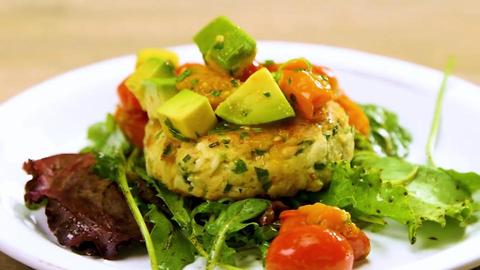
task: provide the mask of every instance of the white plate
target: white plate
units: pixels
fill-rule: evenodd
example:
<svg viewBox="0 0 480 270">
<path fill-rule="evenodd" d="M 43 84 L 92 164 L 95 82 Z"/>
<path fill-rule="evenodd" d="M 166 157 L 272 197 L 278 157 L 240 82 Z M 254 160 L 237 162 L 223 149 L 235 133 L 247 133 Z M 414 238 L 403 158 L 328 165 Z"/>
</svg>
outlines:
<svg viewBox="0 0 480 270">
<path fill-rule="evenodd" d="M 87 127 L 93 123 L 104 119 L 106 113 L 113 111 L 117 100 L 115 90 L 118 83 L 132 71 L 134 64 L 134 56 L 125 56 L 74 70 L 40 84 L 1 105 L 0 110 L 0 250 L 26 264 L 38 269 L 148 269 L 148 259 L 141 250 L 115 262 L 78 255 L 58 245 L 46 226 L 43 211 L 31 212 L 25 209 L 23 202 L 24 184 L 29 178 L 21 169 L 22 162 L 29 158 L 35 159 L 58 153 L 77 151 L 86 144 L 85 136 Z M 416 162 L 424 162 L 424 148 L 432 115 L 435 97 L 442 78 L 441 72 L 397 60 L 344 49 L 313 45 L 279 42 L 259 42 L 258 58 L 262 60 L 271 59 L 282 61 L 295 57 L 303 56 L 315 63 L 332 67 L 336 72 L 342 86 L 356 101 L 380 104 L 398 113 L 402 122 L 413 134 L 414 140 L 409 159 Z M 477 249 L 480 244 L 480 223 L 468 227 L 463 236 L 461 230 L 455 228 L 439 229 L 438 235 L 430 232 L 423 236 L 438 236 L 440 241 L 421 239 L 413 246 L 408 243 L 406 229 L 392 222 L 388 230 L 370 234 L 372 245 L 372 251 L 367 262 L 357 266 L 363 269 L 384 269 L 389 268 L 428 269 L 468 268 L 480 264 L 480 254 Z M 478 120 L 480 116 L 480 88 L 453 76 L 449 81 L 443 113 L 441 131 L 436 153 L 437 163 L 446 167 L 480 172 L 480 160 L 478 139 L 480 135 Z M 182 62 L 201 61 L 201 56 L 194 45 L 171 48 L 181 56 Z"/>
</svg>

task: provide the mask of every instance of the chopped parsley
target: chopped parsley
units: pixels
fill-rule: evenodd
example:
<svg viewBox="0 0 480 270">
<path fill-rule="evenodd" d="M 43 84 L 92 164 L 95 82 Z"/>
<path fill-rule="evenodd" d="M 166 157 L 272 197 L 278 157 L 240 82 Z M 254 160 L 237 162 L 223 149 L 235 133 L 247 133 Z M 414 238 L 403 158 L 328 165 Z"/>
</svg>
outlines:
<svg viewBox="0 0 480 270">
<path fill-rule="evenodd" d="M 267 151 L 268 150 L 256 149 L 252 151 L 251 152 L 252 156 L 263 156 Z"/>
<path fill-rule="evenodd" d="M 246 138 L 247 136 L 248 138 L 248 132 L 244 131 L 240 132 L 240 139 L 242 139 L 242 140 Z"/>
<path fill-rule="evenodd" d="M 267 91 L 262 94 L 266 97 L 271 97 L 271 93 Z"/>
<path fill-rule="evenodd" d="M 233 186 L 234 185 L 232 185 L 228 183 L 227 183 L 224 188 L 223 192 L 226 193 L 230 192 Z"/>
<path fill-rule="evenodd" d="M 169 143 L 164 149 L 162 153 L 162 158 L 166 157 L 167 156 L 171 153 L 172 149 L 172 145 Z"/>
<path fill-rule="evenodd" d="M 181 73 L 177 78 L 176 80 L 177 82 L 181 82 L 186 78 L 191 75 L 192 71 L 189 69 L 187 69 Z"/>
<path fill-rule="evenodd" d="M 161 68 L 166 72 L 164 73 L 170 74 L 174 74 L 175 67 L 174 69 L 174 67 L 170 61 L 166 61 L 162 64 Z"/>
<path fill-rule="evenodd" d="M 213 148 L 219 146 L 220 144 L 220 142 L 216 141 L 216 142 L 211 143 L 207 146 L 210 148 Z"/>
<path fill-rule="evenodd" d="M 295 153 L 294 155 L 297 156 L 304 152 L 304 148 L 299 148 Z"/>
<path fill-rule="evenodd" d="M 221 91 L 219 90 L 213 90 L 211 93 L 212 96 L 217 97 L 221 95 Z"/>
<path fill-rule="evenodd" d="M 265 60 L 264 65 L 264 66 L 268 66 L 267 67 L 275 64 L 275 62 L 274 61 L 269 59 L 270 60 Z"/>
<path fill-rule="evenodd" d="M 230 143 L 230 140 L 228 139 L 222 139 L 222 143 L 226 145 Z"/>
<path fill-rule="evenodd" d="M 246 163 L 241 159 L 238 159 L 234 161 L 234 168 L 231 170 L 236 174 L 241 174 L 247 171 L 248 170 L 247 167 Z"/>
<path fill-rule="evenodd" d="M 261 183 L 263 189 L 266 193 L 271 186 L 271 182 L 269 176 L 269 172 L 268 170 L 257 167 L 254 167 L 258 179 Z"/>
<path fill-rule="evenodd" d="M 219 122 L 213 129 L 209 131 L 209 134 L 222 134 L 223 132 L 234 131 L 240 129 L 240 127 L 234 124 L 233 124 L 226 122 Z"/>
<path fill-rule="evenodd" d="M 177 129 L 173 126 L 173 124 L 170 119 L 167 118 L 164 122 L 165 126 L 167 127 L 169 131 L 172 135 L 173 137 L 181 141 L 188 142 L 190 141 L 190 139 L 186 137 Z"/>
<path fill-rule="evenodd" d="M 323 170 L 326 166 L 324 163 L 316 162 L 314 164 L 314 169 L 317 171 L 319 171 Z"/>
<path fill-rule="evenodd" d="M 191 159 L 191 156 L 188 154 L 183 157 L 182 161 L 186 163 L 187 162 Z"/>
<path fill-rule="evenodd" d="M 332 129 L 332 136 L 335 136 L 338 132 L 339 127 L 337 125 L 333 127 L 335 128 Z"/>
<path fill-rule="evenodd" d="M 296 145 L 298 146 L 305 145 L 305 146 L 309 146 L 313 144 L 315 142 L 312 140 L 304 140 L 300 142 Z"/>
<path fill-rule="evenodd" d="M 191 80 L 191 86 L 192 88 L 196 86 L 199 82 L 199 80 L 198 79 L 195 79 Z"/>
<path fill-rule="evenodd" d="M 230 81 L 233 87 L 238 87 L 239 85 L 238 81 L 234 79 L 233 79 Z"/>
</svg>

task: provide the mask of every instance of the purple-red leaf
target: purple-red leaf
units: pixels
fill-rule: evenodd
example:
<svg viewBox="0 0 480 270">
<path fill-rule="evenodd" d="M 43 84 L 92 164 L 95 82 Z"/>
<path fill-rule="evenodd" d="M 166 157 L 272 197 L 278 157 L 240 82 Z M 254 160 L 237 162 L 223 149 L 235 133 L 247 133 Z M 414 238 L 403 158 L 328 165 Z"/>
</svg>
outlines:
<svg viewBox="0 0 480 270">
<path fill-rule="evenodd" d="M 25 200 L 27 204 L 35 204 L 48 197 L 48 203 L 46 207 L 46 212 L 49 227 L 61 244 L 90 255 L 97 255 L 111 260 L 117 255 L 119 246 L 125 245 L 142 239 L 141 235 L 121 191 L 115 183 L 107 179 L 103 179 L 95 174 L 93 170 L 96 161 L 94 154 L 60 154 L 37 160 L 30 160 L 24 163 L 23 169 L 33 177 L 26 185 Z"/>
</svg>

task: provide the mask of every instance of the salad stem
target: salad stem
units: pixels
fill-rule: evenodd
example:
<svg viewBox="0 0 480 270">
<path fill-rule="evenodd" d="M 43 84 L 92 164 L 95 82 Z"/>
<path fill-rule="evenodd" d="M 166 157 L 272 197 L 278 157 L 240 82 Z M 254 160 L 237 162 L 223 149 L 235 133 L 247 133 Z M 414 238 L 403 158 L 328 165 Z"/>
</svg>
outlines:
<svg viewBox="0 0 480 270">
<path fill-rule="evenodd" d="M 436 167 L 433 158 L 433 153 L 438 133 L 439 126 L 444 94 L 447 87 L 447 83 L 448 79 L 452 72 L 455 64 L 455 58 L 450 56 L 445 67 L 443 79 L 437 96 L 434 115 L 426 147 L 427 162 L 427 166 Z"/>
<path fill-rule="evenodd" d="M 126 199 L 128 205 L 138 226 L 143 237 L 145 241 L 146 248 L 150 258 L 151 270 L 158 269 L 158 265 L 156 257 L 155 250 L 152 239 L 151 240 L 150 234 L 142 215 L 132 194 L 126 177 L 126 170 L 124 166 L 120 166 L 119 171 L 118 182 L 121 189 Z"/>
</svg>

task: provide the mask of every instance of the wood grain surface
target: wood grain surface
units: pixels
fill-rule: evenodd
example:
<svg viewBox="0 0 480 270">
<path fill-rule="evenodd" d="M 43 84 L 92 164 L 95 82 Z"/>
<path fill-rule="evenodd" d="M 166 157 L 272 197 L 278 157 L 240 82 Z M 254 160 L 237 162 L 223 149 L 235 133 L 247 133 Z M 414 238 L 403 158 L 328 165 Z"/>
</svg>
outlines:
<svg viewBox="0 0 480 270">
<path fill-rule="evenodd" d="M 120 55 L 132 53 L 143 47 L 162 47 L 192 42 L 192 36 L 200 27 L 216 16 L 221 15 L 229 16 L 257 39 L 283 40 L 316 43 L 351 48 L 394 57 L 439 69 L 443 67 L 449 54 L 456 56 L 457 62 L 455 74 L 480 84 L 480 0 L 404 0 L 400 1 L 366 0 L 277 1 L 273 0 L 261 1 L 246 0 L 238 1 L 209 1 L 109 0 L 98 1 L 76 0 L 0 0 L 0 103 L 35 84 L 61 73 L 86 64 Z M 0 253 L 0 269 L 19 270 L 28 268 Z"/>
</svg>

